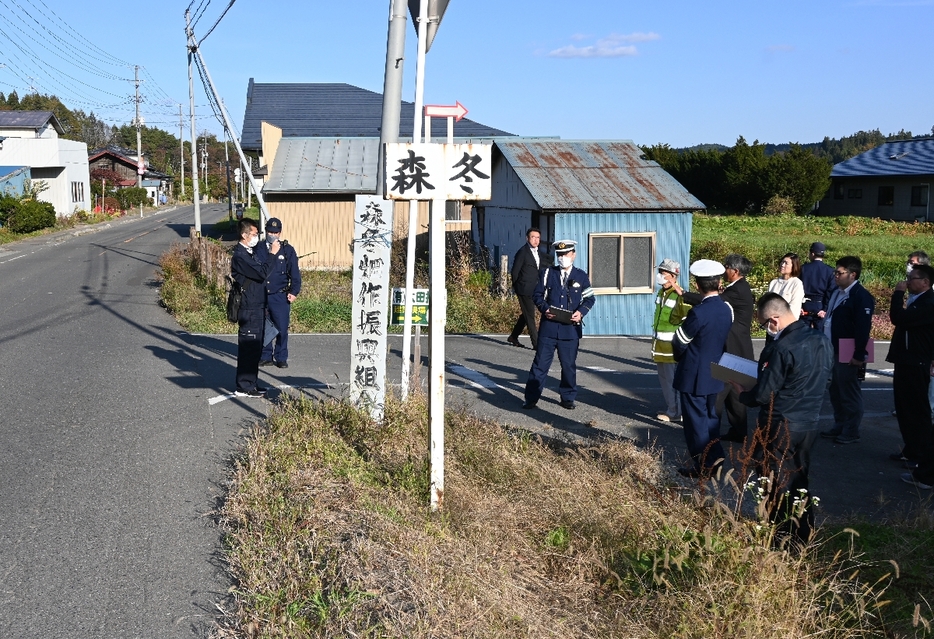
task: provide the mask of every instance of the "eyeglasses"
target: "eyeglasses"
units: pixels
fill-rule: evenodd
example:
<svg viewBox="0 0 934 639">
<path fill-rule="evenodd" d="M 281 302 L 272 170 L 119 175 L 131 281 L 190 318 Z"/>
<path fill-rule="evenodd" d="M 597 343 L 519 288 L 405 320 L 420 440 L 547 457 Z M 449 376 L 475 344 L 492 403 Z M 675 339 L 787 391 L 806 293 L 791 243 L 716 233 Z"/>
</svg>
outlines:
<svg viewBox="0 0 934 639">
<path fill-rule="evenodd" d="M 834 272 L 834 276 L 837 277 L 842 277 L 849 274 L 849 270 L 848 272 L 847 270 L 841 271 L 838 270 Z"/>
<path fill-rule="evenodd" d="M 926 277 L 922 275 L 917 275 L 919 276 L 909 276 L 908 275 L 907 280 L 916 280 L 927 279 Z"/>
</svg>

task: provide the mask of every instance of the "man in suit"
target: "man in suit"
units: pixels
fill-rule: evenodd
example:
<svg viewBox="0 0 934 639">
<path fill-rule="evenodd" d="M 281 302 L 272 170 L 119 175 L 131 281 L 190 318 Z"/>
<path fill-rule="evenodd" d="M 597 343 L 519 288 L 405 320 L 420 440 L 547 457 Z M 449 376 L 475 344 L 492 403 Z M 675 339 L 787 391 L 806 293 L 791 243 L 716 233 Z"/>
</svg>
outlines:
<svg viewBox="0 0 934 639">
<path fill-rule="evenodd" d="M 675 358 L 678 362 L 674 380 L 674 388 L 681 393 L 681 403 L 686 444 L 692 459 L 692 465 L 677 469 L 680 474 L 687 477 L 701 477 L 714 475 L 726 456 L 719 438 L 719 418 L 716 412 L 716 399 L 724 384 L 711 376 L 711 362 L 720 361 L 732 322 L 732 311 L 718 294 L 721 278 L 725 269 L 721 263 L 711 260 L 699 260 L 691 265 L 690 270 L 703 299 L 689 311 L 686 319 L 676 332 L 672 344 Z"/>
<path fill-rule="evenodd" d="M 757 439 L 764 447 L 760 478 L 769 478 L 767 507 L 771 522 L 777 524 L 777 541 L 788 534 L 801 544 L 809 540 L 813 524 L 812 502 L 808 480 L 811 448 L 816 440 L 820 408 L 830 380 L 834 359 L 832 346 L 826 336 L 810 327 L 794 315 L 788 303 L 777 293 L 766 293 L 757 304 L 757 319 L 765 325 L 770 337 L 760 355 L 756 383 L 751 389 L 744 390 L 735 382 L 730 382 L 731 387 L 740 392 L 739 399 L 751 407 L 760 407 L 757 425 L 760 435 Z"/>
<path fill-rule="evenodd" d="M 576 359 L 578 352 L 579 341 L 582 336 L 582 320 L 596 302 L 587 272 L 572 265 L 576 256 L 576 241 L 562 240 L 552 244 L 559 264 L 544 270 L 533 294 L 533 299 L 542 316 L 538 334 L 538 344 L 525 389 L 525 401 L 522 408 L 527 410 L 535 408 L 542 394 L 546 378 L 556 350 L 561 364 L 560 406 L 571 411 L 576 408 L 575 400 L 578 392 L 576 381 Z M 555 312 L 556 308 L 565 312 L 560 315 Z"/>
<path fill-rule="evenodd" d="M 874 298 L 858 281 L 861 271 L 861 259 L 855 256 L 845 256 L 837 260 L 834 274 L 837 287 L 830 299 L 823 329 L 825 334 L 832 342 L 834 349 L 834 365 L 830 388 L 830 397 L 834 413 L 834 425 L 832 429 L 820 432 L 822 437 L 832 439 L 839 444 L 851 444 L 860 442 L 859 428 L 864 411 L 860 384 L 868 356 L 867 346 L 871 328 L 871 320 L 875 304 Z M 853 355 L 848 361 L 840 362 L 840 339 L 853 340 Z"/>
<path fill-rule="evenodd" d="M 806 317 L 812 327 L 821 330 L 829 301 L 832 294 L 836 287 L 834 279 L 834 269 L 822 262 L 827 248 L 820 242 L 813 242 L 809 250 L 809 262 L 802 266 L 800 279 L 803 283 L 805 298 L 802 308 L 802 316 Z"/>
<path fill-rule="evenodd" d="M 750 360 L 755 359 L 751 337 L 751 325 L 755 303 L 755 299 L 746 278 L 752 266 L 747 258 L 738 254 L 729 254 L 724 259 L 724 278 L 727 282 L 720 292 L 721 297 L 731 308 L 733 315 L 733 322 L 726 340 L 725 352 Z M 738 393 L 731 385 L 725 385 L 717 397 L 716 410 L 718 417 L 726 414 L 729 427 L 728 432 L 719 438 L 724 441 L 743 442 L 747 436 L 748 428 L 747 408 L 739 399 Z M 685 293 L 684 298 L 688 304 L 699 304 L 703 296 L 697 293 Z"/>
<path fill-rule="evenodd" d="M 931 284 L 934 279 L 934 269 L 927 265 L 915 265 L 905 280 L 898 283 L 891 296 L 890 318 L 895 327 L 886 361 L 894 363 L 893 391 L 898 422 L 904 445 L 901 452 L 892 456 L 897 460 L 903 460 L 911 466 L 916 466 L 926 454 L 932 435 L 932 423 L 930 411 L 917 409 L 927 404 L 931 365 L 934 355 L 934 293 L 931 289 Z"/>
<path fill-rule="evenodd" d="M 539 248 L 541 237 L 539 229 L 535 228 L 529 228 L 526 235 L 528 241 L 515 254 L 511 271 L 513 288 L 519 301 L 520 313 L 507 342 L 516 347 L 523 347 L 518 338 L 523 329 L 527 327 L 533 349 L 537 349 L 538 335 L 536 319 L 536 310 L 532 295 L 540 279 L 539 275 L 541 269 L 551 265 L 551 256 L 545 251 Z"/>
</svg>

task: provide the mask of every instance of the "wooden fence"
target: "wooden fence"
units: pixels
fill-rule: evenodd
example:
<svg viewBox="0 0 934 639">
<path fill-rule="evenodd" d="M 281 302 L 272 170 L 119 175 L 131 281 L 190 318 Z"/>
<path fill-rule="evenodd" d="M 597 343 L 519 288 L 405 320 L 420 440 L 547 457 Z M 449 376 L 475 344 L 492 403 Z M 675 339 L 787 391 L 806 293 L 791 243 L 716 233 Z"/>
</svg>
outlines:
<svg viewBox="0 0 934 639">
<path fill-rule="evenodd" d="M 229 250 L 213 241 L 203 237 L 192 226 L 190 233 L 189 254 L 199 274 L 209 283 L 222 290 L 227 290 L 229 286 L 227 277 L 230 273 L 231 265 L 231 255 Z"/>
</svg>

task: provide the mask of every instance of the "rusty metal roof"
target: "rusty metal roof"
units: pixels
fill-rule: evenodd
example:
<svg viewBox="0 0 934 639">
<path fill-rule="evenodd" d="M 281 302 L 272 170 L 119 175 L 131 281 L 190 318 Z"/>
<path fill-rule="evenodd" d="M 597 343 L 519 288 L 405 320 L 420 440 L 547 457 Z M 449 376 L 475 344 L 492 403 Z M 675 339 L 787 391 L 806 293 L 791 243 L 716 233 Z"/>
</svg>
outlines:
<svg viewBox="0 0 934 639">
<path fill-rule="evenodd" d="M 523 141 L 496 140 L 495 145 L 509 163 L 535 200 L 543 210 L 604 210 L 615 211 L 636 210 L 640 211 L 663 210 L 691 211 L 707 208 L 655 162 L 644 158 L 642 150 L 629 140 L 605 141 L 565 141 L 561 140 Z"/>
</svg>

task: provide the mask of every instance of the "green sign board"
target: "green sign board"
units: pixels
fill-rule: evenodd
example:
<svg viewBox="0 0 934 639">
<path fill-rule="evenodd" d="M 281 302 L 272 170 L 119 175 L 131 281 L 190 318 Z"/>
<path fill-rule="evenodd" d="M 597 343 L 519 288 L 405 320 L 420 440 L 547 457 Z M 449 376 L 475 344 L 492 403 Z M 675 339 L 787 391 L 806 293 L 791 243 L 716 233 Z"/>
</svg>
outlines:
<svg viewBox="0 0 934 639">
<path fill-rule="evenodd" d="M 413 325 L 428 326 L 428 321 L 429 307 L 430 297 L 428 289 L 413 289 L 412 304 L 412 313 L 411 317 Z M 392 288 L 391 319 L 391 324 L 396 325 L 401 325 L 405 323 L 405 288 Z"/>
</svg>

